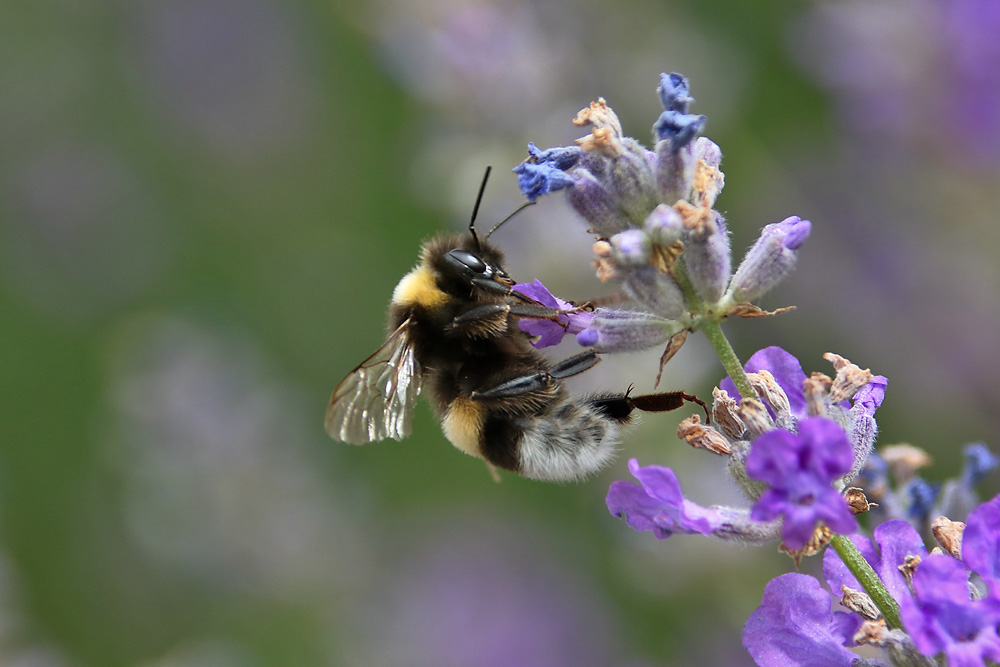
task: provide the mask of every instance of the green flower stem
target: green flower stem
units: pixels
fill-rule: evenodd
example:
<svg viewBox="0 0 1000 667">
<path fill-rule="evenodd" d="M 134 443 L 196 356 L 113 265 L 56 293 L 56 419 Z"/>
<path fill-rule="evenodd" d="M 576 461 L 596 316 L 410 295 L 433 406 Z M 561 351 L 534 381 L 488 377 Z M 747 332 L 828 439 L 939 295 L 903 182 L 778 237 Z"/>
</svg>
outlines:
<svg viewBox="0 0 1000 667">
<path fill-rule="evenodd" d="M 897 603 L 892 597 L 878 576 L 853 543 L 847 536 L 838 534 L 832 539 L 831 546 L 835 551 L 881 612 L 890 629 L 901 629 L 902 625 L 899 614 L 899 608 Z"/>
<path fill-rule="evenodd" d="M 722 330 L 718 319 L 706 318 L 699 323 L 698 328 L 705 333 L 716 352 L 725 370 L 734 383 L 741 396 L 745 398 L 757 396 L 750 383 L 740 361 Z"/>
</svg>

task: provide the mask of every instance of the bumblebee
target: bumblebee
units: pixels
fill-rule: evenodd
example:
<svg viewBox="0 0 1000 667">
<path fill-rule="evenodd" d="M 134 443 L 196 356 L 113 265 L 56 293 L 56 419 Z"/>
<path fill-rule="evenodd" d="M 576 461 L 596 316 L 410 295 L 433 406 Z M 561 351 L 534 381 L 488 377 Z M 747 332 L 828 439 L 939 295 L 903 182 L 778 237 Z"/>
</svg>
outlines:
<svg viewBox="0 0 1000 667">
<path fill-rule="evenodd" d="M 596 351 L 588 350 L 557 363 L 549 362 L 530 345 L 530 337 L 518 328 L 520 318 L 556 319 L 559 312 L 511 289 L 515 283 L 503 268 L 503 253 L 475 234 L 475 212 L 467 234 L 444 234 L 424 244 L 418 265 L 402 278 L 394 290 L 389 308 L 389 334 L 385 344 L 346 376 L 334 390 L 326 412 L 325 427 L 330 437 L 353 445 L 388 439 L 400 440 L 410 434 L 416 396 L 426 389 L 446 437 L 456 448 L 496 466 L 536 480 L 559 481 L 578 479 L 598 470 L 614 458 L 622 429 L 634 420 L 634 410 L 656 412 L 677 409 L 687 400 L 704 403 L 680 391 L 631 397 L 628 393 L 595 395 L 576 400 L 570 396 L 562 380 L 588 370 L 600 361 Z"/>
</svg>

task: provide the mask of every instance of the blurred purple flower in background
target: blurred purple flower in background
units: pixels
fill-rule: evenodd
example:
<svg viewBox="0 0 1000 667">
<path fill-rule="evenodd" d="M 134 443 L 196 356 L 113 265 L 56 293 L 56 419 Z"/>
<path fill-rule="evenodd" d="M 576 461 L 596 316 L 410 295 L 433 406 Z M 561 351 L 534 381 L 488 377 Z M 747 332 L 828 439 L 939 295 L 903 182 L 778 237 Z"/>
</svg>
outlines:
<svg viewBox="0 0 1000 667">
<path fill-rule="evenodd" d="M 88 141 L 58 144 L 16 162 L 3 176 L 0 210 L 9 221 L 3 233 L 3 277 L 36 308 L 60 320 L 87 320 L 134 301 L 163 276 L 172 259 L 175 238 L 167 220 L 137 172 L 136 166 L 102 145 Z"/>
<path fill-rule="evenodd" d="M 982 332 L 1000 329 L 1000 302 L 994 296 L 1000 285 L 1000 268 L 986 248 L 998 247 L 996 212 L 1000 206 L 1000 84 L 1000 6 L 988 0 L 890 2 L 853 1 L 815 5 L 804 12 L 788 31 L 791 56 L 826 90 L 833 109 L 835 151 L 816 145 L 788 158 L 801 174 L 794 180 L 814 206 L 809 217 L 826 222 L 818 240 L 825 251 L 811 258 L 813 270 L 785 290 L 792 300 L 806 306 L 806 295 L 824 293 L 824 308 L 816 310 L 817 330 L 833 327 L 866 346 L 888 375 L 899 376 L 902 404 L 912 407 L 912 424 L 919 430 L 936 428 L 930 418 L 944 395 L 965 420 L 993 421 L 1000 412 L 1000 396 L 994 380 L 1000 372 L 1000 359 Z M 842 289 L 827 289 L 830 275 L 840 276 Z M 934 397 L 916 388 L 935 386 Z"/>
<path fill-rule="evenodd" d="M 271 377 L 251 340 L 175 318 L 155 316 L 129 322 L 119 333 L 110 386 L 115 425 L 113 441 L 119 449 L 125 481 L 124 508 L 133 537 L 160 563 L 220 587 L 253 590 L 289 597 L 325 590 L 332 594 L 340 585 L 363 576 L 365 543 L 354 521 L 355 506 L 348 515 L 337 501 L 338 491 L 318 475 L 304 445 L 312 439 L 292 388 Z"/>
<path fill-rule="evenodd" d="M 882 0 L 875 2 L 855 1 L 821 5 L 808 14 L 794 37 L 796 54 L 835 94 L 844 123 L 859 140 L 874 142 L 869 148 L 890 149 L 909 143 L 923 144 L 948 153 L 957 164 L 996 170 L 1000 151 L 1000 44 L 995 37 L 1000 31 L 1000 7 L 990 0 L 955 0 L 945 3 L 921 0 L 903 5 Z M 927 127 L 938 130 L 928 134 Z M 807 42 L 812 48 L 801 48 Z"/>
<path fill-rule="evenodd" d="M 124 64 L 133 70 L 133 85 L 148 101 L 151 113 L 190 134 L 191 144 L 204 145 L 231 159 L 248 159 L 287 149 L 307 137 L 315 121 L 313 108 L 318 94 L 314 74 L 307 69 L 302 46 L 304 31 L 296 24 L 293 6 L 268 0 L 181 0 L 137 3 L 126 8 L 133 32 L 130 57 Z"/>
<path fill-rule="evenodd" d="M 578 572 L 572 561 L 555 551 L 546 536 L 520 523 L 514 526 L 478 512 L 474 517 L 447 515 L 415 532 L 393 531 L 392 547 L 382 551 L 391 559 L 369 600 L 360 606 L 352 621 L 358 625 L 363 661 L 356 663 L 395 667 L 511 667 L 602 667 L 612 664 L 627 664 L 614 615 L 594 584 Z"/>
<path fill-rule="evenodd" d="M 565 75 L 579 46 L 562 31 L 550 32 L 544 27 L 554 19 L 573 21 L 571 6 L 560 3 L 543 5 L 515 0 L 500 2 L 437 0 L 423 3 L 389 2 L 373 5 L 375 29 L 389 71 L 406 87 L 426 102 L 458 116 L 464 111 L 510 132 L 565 89 Z"/>
</svg>

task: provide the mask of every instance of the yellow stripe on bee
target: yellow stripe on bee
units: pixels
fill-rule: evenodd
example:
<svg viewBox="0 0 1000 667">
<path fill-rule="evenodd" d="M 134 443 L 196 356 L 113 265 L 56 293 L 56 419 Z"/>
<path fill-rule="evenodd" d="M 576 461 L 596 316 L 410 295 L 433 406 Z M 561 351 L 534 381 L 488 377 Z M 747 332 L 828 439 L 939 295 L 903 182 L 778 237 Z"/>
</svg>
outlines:
<svg viewBox="0 0 1000 667">
<path fill-rule="evenodd" d="M 442 422 L 442 428 L 446 437 L 456 448 L 470 455 L 482 458 L 480 450 L 480 437 L 485 414 L 480 405 L 470 399 L 457 398 L 449 406 Z"/>
<path fill-rule="evenodd" d="M 422 266 L 418 266 L 402 278 L 395 288 L 392 297 L 392 303 L 403 306 L 417 305 L 429 308 L 439 307 L 447 301 L 447 295 L 438 288 L 433 275 L 428 269 Z"/>
</svg>

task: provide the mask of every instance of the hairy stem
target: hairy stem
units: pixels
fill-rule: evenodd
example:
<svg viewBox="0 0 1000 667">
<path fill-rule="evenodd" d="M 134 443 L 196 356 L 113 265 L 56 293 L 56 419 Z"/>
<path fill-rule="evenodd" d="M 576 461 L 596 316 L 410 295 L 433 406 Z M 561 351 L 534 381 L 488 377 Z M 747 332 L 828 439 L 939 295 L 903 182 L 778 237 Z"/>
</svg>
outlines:
<svg viewBox="0 0 1000 667">
<path fill-rule="evenodd" d="M 718 321 L 707 318 L 700 323 L 698 328 L 705 333 L 716 352 L 725 370 L 734 383 L 742 398 L 756 398 L 757 396 L 750 384 L 741 362 L 724 334 Z"/>
<path fill-rule="evenodd" d="M 891 596 L 881 580 L 850 539 L 844 535 L 836 535 L 831 542 L 832 547 L 881 612 L 890 629 L 897 629 L 902 628 L 898 604 Z"/>
</svg>

